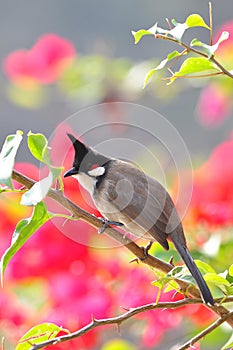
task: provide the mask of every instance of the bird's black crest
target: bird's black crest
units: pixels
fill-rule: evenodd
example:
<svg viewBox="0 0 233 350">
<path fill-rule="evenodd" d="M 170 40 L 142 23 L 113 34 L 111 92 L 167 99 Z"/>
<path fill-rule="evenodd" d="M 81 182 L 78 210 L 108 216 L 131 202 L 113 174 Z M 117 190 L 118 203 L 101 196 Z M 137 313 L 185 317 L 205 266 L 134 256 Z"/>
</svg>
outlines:
<svg viewBox="0 0 233 350">
<path fill-rule="evenodd" d="M 85 146 L 82 142 L 75 138 L 72 134 L 68 133 L 67 134 L 67 135 L 70 139 L 73 144 L 73 145 L 75 152 L 75 156 L 73 164 L 73 166 L 78 168 L 81 163 L 86 156 L 90 150 L 87 146 Z"/>
</svg>

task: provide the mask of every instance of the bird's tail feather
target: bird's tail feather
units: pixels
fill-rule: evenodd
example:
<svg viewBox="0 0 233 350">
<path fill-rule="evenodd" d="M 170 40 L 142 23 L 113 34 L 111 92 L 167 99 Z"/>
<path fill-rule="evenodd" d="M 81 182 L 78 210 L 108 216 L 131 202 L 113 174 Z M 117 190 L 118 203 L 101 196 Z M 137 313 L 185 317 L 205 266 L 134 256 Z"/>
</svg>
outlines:
<svg viewBox="0 0 233 350">
<path fill-rule="evenodd" d="M 192 275 L 196 281 L 197 284 L 201 292 L 203 299 L 207 305 L 209 302 L 209 304 L 214 305 L 214 301 L 211 293 L 205 281 L 204 280 L 202 275 L 196 265 L 187 247 L 182 243 L 181 243 L 177 240 L 171 235 L 171 239 L 181 257 L 185 263 L 189 270 Z"/>
</svg>

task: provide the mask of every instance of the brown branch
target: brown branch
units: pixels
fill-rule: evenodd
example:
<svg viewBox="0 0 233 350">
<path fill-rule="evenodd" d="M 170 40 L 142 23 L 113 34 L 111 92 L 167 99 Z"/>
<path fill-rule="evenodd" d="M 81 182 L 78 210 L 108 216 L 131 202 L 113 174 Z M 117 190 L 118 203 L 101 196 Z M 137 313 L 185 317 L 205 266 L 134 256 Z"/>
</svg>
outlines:
<svg viewBox="0 0 233 350">
<path fill-rule="evenodd" d="M 218 327 L 228 319 L 228 318 L 233 316 L 233 311 L 232 311 L 225 315 L 226 316 L 221 317 L 218 319 L 208 327 L 201 332 L 190 340 L 191 341 L 186 342 L 183 346 L 180 347 L 176 350 L 184 350 L 188 349 L 198 341 Z"/>
<path fill-rule="evenodd" d="M 48 196 L 56 201 L 78 218 L 88 223 L 92 226 L 98 229 L 102 228 L 103 223 L 99 219 L 80 208 L 70 200 L 64 196 L 64 195 L 61 191 L 54 189 L 49 189 Z M 110 227 L 108 227 L 105 232 L 109 236 L 117 241 L 123 245 L 135 255 L 139 259 L 144 258 L 144 250 L 140 247 L 134 242 L 127 237 L 123 235 L 118 231 Z M 150 255 L 149 254 L 147 258 L 142 260 L 142 263 L 166 273 L 170 272 L 174 266 Z M 195 298 L 201 299 L 200 293 L 198 289 L 193 285 L 181 280 L 176 280 L 182 291 L 186 291 Z M 35 181 L 23 175 L 16 171 L 13 171 L 12 178 L 21 184 L 28 188 L 31 188 L 35 182 Z M 205 305 L 220 316 L 223 317 L 230 312 L 226 308 L 218 304 L 213 305 L 215 306 Z M 228 324 L 233 327 L 233 316 L 227 319 Z"/>
<path fill-rule="evenodd" d="M 3 336 L 1 339 L 1 350 L 5 350 L 5 339 Z"/>
<path fill-rule="evenodd" d="M 213 3 L 209 2 L 209 21 L 210 25 L 209 23 L 210 31 L 210 46 L 212 46 L 213 42 L 213 21 L 212 8 L 212 4 Z"/>
<path fill-rule="evenodd" d="M 32 346 L 31 350 L 36 350 L 41 349 L 47 346 L 54 345 L 63 342 L 68 341 L 81 336 L 87 333 L 95 328 L 106 325 L 113 325 L 115 324 L 119 326 L 125 321 L 134 316 L 147 311 L 157 309 L 173 309 L 188 305 L 195 304 L 200 304 L 202 300 L 198 299 L 185 299 L 174 302 L 170 302 L 152 303 L 141 306 L 134 308 L 132 308 L 123 314 L 115 317 L 103 319 L 96 319 L 92 316 L 92 321 L 87 325 L 80 329 L 74 332 L 39 343 Z M 226 321 L 227 317 L 230 317 L 228 313 L 224 318 L 220 324 Z"/>
<path fill-rule="evenodd" d="M 172 71 L 168 70 L 174 75 L 171 77 L 163 78 L 164 81 L 169 80 L 172 78 L 179 79 L 188 79 L 193 78 L 191 79 L 200 78 L 204 78 L 211 77 L 219 75 L 223 75 L 225 73 L 221 72 L 211 73 L 207 74 L 193 75 L 189 74 L 191 75 L 187 75 L 179 76 L 175 75 Z"/>
<path fill-rule="evenodd" d="M 162 39 L 171 41 L 183 47 L 188 51 L 186 52 L 192 52 L 198 55 L 206 58 L 213 62 L 221 71 L 223 73 L 232 79 L 233 79 L 233 74 L 228 70 L 217 60 L 216 60 L 214 56 L 208 57 L 209 56 L 205 53 L 188 45 L 183 42 L 180 42 L 176 39 L 172 37 L 169 37 L 165 35 L 161 34 L 156 34 L 155 37 L 159 39 Z"/>
</svg>

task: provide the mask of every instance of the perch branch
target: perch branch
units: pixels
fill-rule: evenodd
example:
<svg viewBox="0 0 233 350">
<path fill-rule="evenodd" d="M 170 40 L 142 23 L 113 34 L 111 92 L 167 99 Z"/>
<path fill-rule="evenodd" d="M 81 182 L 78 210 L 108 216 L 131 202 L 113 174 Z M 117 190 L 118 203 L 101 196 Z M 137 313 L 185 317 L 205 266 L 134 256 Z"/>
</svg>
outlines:
<svg viewBox="0 0 233 350">
<path fill-rule="evenodd" d="M 53 199 L 59 203 L 65 208 L 78 218 L 88 223 L 99 230 L 102 226 L 102 221 L 80 208 L 74 203 L 66 197 L 64 195 L 61 191 L 54 189 L 50 189 L 47 196 Z M 116 230 L 110 227 L 108 227 L 105 232 L 109 236 L 117 241 L 123 245 L 135 255 L 139 259 L 144 258 L 144 250 L 140 247 L 134 242 L 130 239 Z M 161 271 L 167 273 L 173 269 L 173 265 L 165 262 L 148 254 L 147 258 L 142 260 L 143 263 Z M 199 299 L 201 298 L 199 290 L 194 286 L 186 282 L 180 280 L 176 280 L 182 290 L 186 291 L 195 298 Z M 34 185 L 35 181 L 29 178 L 14 170 L 12 174 L 12 178 L 16 181 L 28 188 L 30 188 Z M 208 307 L 217 314 L 221 317 L 223 317 L 230 312 L 222 305 L 216 304 L 214 306 L 206 305 Z M 233 315 L 227 319 L 228 324 L 233 328 Z"/>
<path fill-rule="evenodd" d="M 233 316 L 233 311 L 230 312 L 224 316 L 219 318 L 213 323 L 208 327 L 194 337 L 183 345 L 176 350 L 184 350 L 188 349 L 194 345 L 194 344 L 205 336 L 210 333 L 227 320 L 228 318 Z"/>
<path fill-rule="evenodd" d="M 198 299 L 185 299 L 180 301 L 170 302 L 152 303 L 130 309 L 122 315 L 110 318 L 102 319 L 96 319 L 92 316 L 92 321 L 87 325 L 80 329 L 74 332 L 39 343 L 32 346 L 31 350 L 38 350 L 51 345 L 55 345 L 62 342 L 68 341 L 81 336 L 87 333 L 95 328 L 106 325 L 116 325 L 120 326 L 123 322 L 134 316 L 146 311 L 157 309 L 173 309 L 188 305 L 195 304 L 200 304 L 202 300 Z M 233 312 L 227 314 L 222 318 L 218 319 L 214 324 L 218 321 L 221 325 Z M 209 327 L 209 332 L 217 327 L 216 325 L 213 329 L 213 324 Z M 183 350 L 187 348 L 179 348 Z M 195 342 L 200 339 L 199 337 Z M 207 334 L 206 332 L 203 336 Z"/>
</svg>

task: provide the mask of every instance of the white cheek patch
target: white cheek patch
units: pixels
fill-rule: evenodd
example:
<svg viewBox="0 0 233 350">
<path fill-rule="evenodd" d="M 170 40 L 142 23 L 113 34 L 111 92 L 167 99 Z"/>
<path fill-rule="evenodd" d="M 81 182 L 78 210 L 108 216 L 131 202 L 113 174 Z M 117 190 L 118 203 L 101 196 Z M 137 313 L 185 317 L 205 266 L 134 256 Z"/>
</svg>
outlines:
<svg viewBox="0 0 233 350">
<path fill-rule="evenodd" d="M 103 167 L 96 167 L 96 168 L 89 171 L 88 172 L 89 175 L 95 177 L 97 177 L 103 175 L 105 172 L 105 168 Z"/>
</svg>

